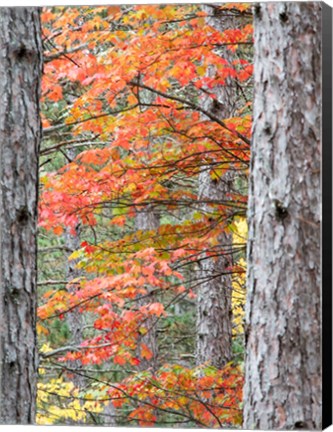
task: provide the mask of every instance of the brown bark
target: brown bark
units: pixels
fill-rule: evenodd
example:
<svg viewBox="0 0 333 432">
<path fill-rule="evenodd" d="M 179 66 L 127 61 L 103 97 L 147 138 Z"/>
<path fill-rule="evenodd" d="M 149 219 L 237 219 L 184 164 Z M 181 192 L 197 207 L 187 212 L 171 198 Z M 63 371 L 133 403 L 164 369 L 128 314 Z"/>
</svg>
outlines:
<svg viewBox="0 0 333 432">
<path fill-rule="evenodd" d="M 0 423 L 19 424 L 33 423 L 35 419 L 36 379 L 37 375 L 36 312 L 36 237 L 38 178 L 38 156 L 41 134 L 41 124 L 39 114 L 40 83 L 42 70 L 42 50 L 39 12 L 38 8 L 1 8 L 0 13 L 0 177 L 0 314 Z"/>
<path fill-rule="evenodd" d="M 255 83 L 254 122 L 249 200 L 248 295 L 246 311 L 247 337 L 246 379 L 244 391 L 244 427 L 248 429 L 321 429 L 321 329 L 320 252 L 321 195 L 320 184 L 321 136 L 321 4 L 317 2 L 300 2 L 280 3 L 261 3 L 255 7 Z"/>
</svg>

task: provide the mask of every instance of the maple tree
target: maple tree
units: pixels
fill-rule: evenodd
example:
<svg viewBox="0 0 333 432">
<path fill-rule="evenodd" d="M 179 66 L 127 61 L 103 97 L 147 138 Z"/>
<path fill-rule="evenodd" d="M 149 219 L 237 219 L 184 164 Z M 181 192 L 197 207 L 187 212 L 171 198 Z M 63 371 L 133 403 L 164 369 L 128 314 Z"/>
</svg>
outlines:
<svg viewBox="0 0 333 432">
<path fill-rule="evenodd" d="M 43 371 L 50 370 L 50 381 L 43 372 L 39 388 L 39 422 L 50 423 L 71 419 L 77 422 L 102 422 L 103 412 L 101 405 L 111 402 L 116 410 L 110 416 L 119 424 L 183 424 L 216 427 L 241 424 L 242 369 L 237 351 L 242 349 L 242 309 L 244 302 L 246 184 L 251 130 L 252 18 L 248 5 L 238 3 L 211 7 L 209 12 L 196 5 L 178 5 L 45 8 L 42 15 L 45 58 L 42 104 L 44 135 L 40 176 L 41 185 L 40 208 L 40 300 L 38 327 Z M 233 277 L 234 342 L 235 361 L 220 370 L 208 364 L 194 366 L 195 338 L 193 333 L 196 290 L 205 280 L 199 275 L 198 266 L 207 259 L 216 259 L 223 254 L 231 263 L 224 271 Z M 229 192 L 224 199 L 212 200 L 198 195 L 199 174 L 207 170 L 212 181 L 218 183 L 229 170 L 236 173 Z M 215 113 L 222 108 L 215 89 L 230 85 L 230 77 L 241 106 L 232 118 L 223 118 Z M 80 247 L 67 252 L 80 272 L 68 282 L 63 267 L 64 234 L 78 235 L 80 230 Z M 218 31 L 206 21 L 209 14 L 224 19 L 241 16 L 242 27 Z M 82 316 L 81 344 L 73 344 L 73 336 L 66 320 L 74 311 Z M 233 234 L 233 242 L 227 248 L 218 241 L 222 232 Z M 140 226 L 137 221 L 141 214 L 142 218 L 155 216 L 159 223 Z M 86 377 L 85 389 L 75 386 L 74 376 Z M 153 349 L 147 336 L 155 332 L 159 350 Z M 54 376 L 57 370 L 66 372 L 66 382 Z M 203 96 L 212 101 L 208 110 L 202 103 Z M 49 268 L 48 259 L 57 262 L 56 268 Z M 213 64 L 215 76 L 207 74 Z M 226 60 L 222 54 L 227 49 L 230 54 Z"/>
</svg>

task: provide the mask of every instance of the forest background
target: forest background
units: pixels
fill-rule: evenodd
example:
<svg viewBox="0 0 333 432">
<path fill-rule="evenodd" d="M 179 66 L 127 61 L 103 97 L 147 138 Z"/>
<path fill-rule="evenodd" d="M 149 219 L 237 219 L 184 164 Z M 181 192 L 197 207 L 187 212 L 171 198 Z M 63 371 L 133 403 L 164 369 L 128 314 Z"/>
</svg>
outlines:
<svg viewBox="0 0 333 432">
<path fill-rule="evenodd" d="M 218 427 L 241 424 L 242 365 L 244 348 L 243 310 L 244 304 L 247 175 L 251 124 L 252 72 L 252 14 L 248 4 L 219 5 L 168 5 L 44 8 L 42 15 L 44 62 L 42 113 L 44 134 L 40 159 L 39 308 L 38 330 L 41 356 L 37 421 L 42 424 L 88 424 L 190 426 Z"/>
</svg>

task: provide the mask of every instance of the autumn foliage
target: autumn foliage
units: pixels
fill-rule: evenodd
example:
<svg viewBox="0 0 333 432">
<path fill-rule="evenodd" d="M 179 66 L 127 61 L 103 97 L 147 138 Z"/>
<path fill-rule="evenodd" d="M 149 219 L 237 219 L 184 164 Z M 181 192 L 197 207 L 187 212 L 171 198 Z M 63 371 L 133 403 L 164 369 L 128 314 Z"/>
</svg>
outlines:
<svg viewBox="0 0 333 432">
<path fill-rule="evenodd" d="M 193 330 L 197 287 L 200 283 L 196 271 L 202 260 L 225 254 L 230 257 L 229 271 L 233 276 L 234 338 L 241 346 L 244 291 L 246 225 L 244 221 L 247 202 L 246 187 L 251 131 L 251 55 L 252 35 L 251 12 L 247 4 L 238 3 L 220 6 L 180 5 L 45 8 L 42 15 L 45 56 L 42 105 L 44 135 L 40 176 L 40 299 L 38 327 L 42 361 L 41 368 L 38 422 L 43 423 L 78 422 L 103 424 L 103 415 L 113 417 L 114 424 L 165 425 L 185 425 L 205 427 L 218 427 L 241 424 L 242 362 L 236 351 L 234 361 L 220 371 L 208 364 L 198 365 L 194 362 L 195 340 Z M 198 195 L 198 178 L 201 170 L 209 170 L 212 181 L 219 182 L 230 169 L 238 174 L 225 199 L 202 203 Z M 222 119 L 215 113 L 221 108 L 215 89 L 232 83 L 240 101 L 234 117 Z M 84 320 L 83 339 L 79 345 L 72 344 L 66 322 L 75 313 Z M 210 16 L 232 21 L 236 17 L 241 26 L 220 32 L 210 25 Z M 222 231 L 233 233 L 233 250 L 224 250 L 218 239 Z M 80 248 L 63 253 L 66 236 L 79 237 Z M 67 257 L 76 267 L 79 275 L 69 281 L 63 270 Z M 147 340 L 153 327 L 158 334 L 159 348 L 157 359 Z M 138 217 L 153 214 L 159 226 L 138 227 Z M 76 384 L 75 376 L 85 377 L 86 385 L 82 389 Z M 104 414 L 111 402 L 113 414 Z"/>
</svg>

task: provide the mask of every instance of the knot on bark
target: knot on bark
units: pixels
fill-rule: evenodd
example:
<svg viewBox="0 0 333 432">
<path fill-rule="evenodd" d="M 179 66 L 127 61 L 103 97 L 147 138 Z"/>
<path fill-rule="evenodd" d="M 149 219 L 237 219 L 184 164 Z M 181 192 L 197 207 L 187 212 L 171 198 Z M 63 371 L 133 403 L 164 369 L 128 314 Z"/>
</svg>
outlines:
<svg viewBox="0 0 333 432">
<path fill-rule="evenodd" d="M 274 200 L 274 205 L 275 215 L 277 219 L 282 221 L 283 220 L 288 216 L 288 211 L 286 207 L 278 200 Z"/>
<path fill-rule="evenodd" d="M 286 23 L 288 20 L 288 16 L 286 12 L 284 11 L 279 14 L 279 18 L 282 23 Z"/>
<path fill-rule="evenodd" d="M 294 425 L 294 430 L 308 430 L 313 428 L 311 427 L 310 427 L 306 421 L 296 421 Z"/>
<path fill-rule="evenodd" d="M 33 61 L 36 57 L 39 54 L 30 46 L 22 43 L 20 44 L 16 44 L 11 46 L 9 52 L 15 60 L 20 61 L 25 60 L 29 61 Z"/>
<path fill-rule="evenodd" d="M 20 224 L 25 224 L 28 222 L 29 216 L 29 212 L 27 207 L 25 206 L 21 206 L 16 212 L 16 221 Z"/>
</svg>

